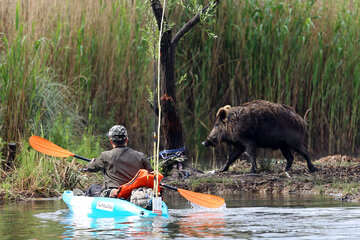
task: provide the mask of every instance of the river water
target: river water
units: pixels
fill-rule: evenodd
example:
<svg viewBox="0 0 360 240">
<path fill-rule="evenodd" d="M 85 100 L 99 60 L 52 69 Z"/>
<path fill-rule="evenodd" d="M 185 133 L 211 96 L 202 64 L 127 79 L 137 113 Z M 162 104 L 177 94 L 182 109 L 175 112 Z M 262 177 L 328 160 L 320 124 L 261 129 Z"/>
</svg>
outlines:
<svg viewBox="0 0 360 240">
<path fill-rule="evenodd" d="M 169 208 L 171 217 L 167 219 L 161 217 L 148 219 L 135 217 L 110 219 L 76 218 L 68 209 L 65 203 L 60 199 L 43 200 L 0 204 L 0 239 L 124 239 L 195 239 L 199 238 L 210 239 L 342 239 L 360 239 L 360 203 L 344 203 L 331 196 L 303 195 L 272 195 L 242 194 L 224 196 L 227 205 L 217 210 L 211 210 L 192 205 L 179 195 L 169 197 L 166 202 Z"/>
</svg>

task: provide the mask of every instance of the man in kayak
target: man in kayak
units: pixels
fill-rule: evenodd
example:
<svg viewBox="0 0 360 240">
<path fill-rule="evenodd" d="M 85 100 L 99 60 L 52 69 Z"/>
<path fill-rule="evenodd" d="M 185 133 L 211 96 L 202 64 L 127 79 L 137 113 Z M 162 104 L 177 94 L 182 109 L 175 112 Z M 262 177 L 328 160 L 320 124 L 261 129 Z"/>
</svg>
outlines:
<svg viewBox="0 0 360 240">
<path fill-rule="evenodd" d="M 130 181 L 140 169 L 145 169 L 150 171 L 154 171 L 143 153 L 134 150 L 127 146 L 128 144 L 128 137 L 126 128 L 121 125 L 115 125 L 109 131 L 107 135 L 113 148 L 112 150 L 102 152 L 98 158 L 94 158 L 91 162 L 88 163 L 87 168 L 90 172 L 104 171 L 104 181 L 102 185 L 93 185 L 87 190 L 86 195 L 89 196 L 100 196 L 108 197 L 112 189 L 118 189 L 122 185 Z"/>
</svg>

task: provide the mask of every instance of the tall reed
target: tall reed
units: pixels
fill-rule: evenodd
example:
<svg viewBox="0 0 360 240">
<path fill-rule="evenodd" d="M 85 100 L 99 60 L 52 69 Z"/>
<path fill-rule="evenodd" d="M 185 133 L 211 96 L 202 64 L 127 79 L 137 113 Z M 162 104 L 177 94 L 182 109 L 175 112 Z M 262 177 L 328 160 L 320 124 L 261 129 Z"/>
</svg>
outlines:
<svg viewBox="0 0 360 240">
<path fill-rule="evenodd" d="M 184 128 L 185 143 L 190 157 L 194 162 L 207 163 L 212 154 L 200 144 L 211 128 L 218 108 L 227 104 L 236 105 L 255 99 L 265 99 L 290 105 L 302 116 L 311 107 L 313 112 L 308 116 L 309 145 L 314 155 L 338 153 L 358 154 L 360 139 L 358 130 L 360 122 L 359 105 L 360 97 L 359 37 L 358 27 L 360 22 L 359 2 L 352 0 L 341 1 L 333 0 L 248 0 L 240 1 L 222 0 L 217 9 L 216 23 L 211 30 L 220 38 L 213 40 L 196 26 L 179 43 L 176 58 L 178 79 L 187 74 L 185 80 L 178 84 L 178 105 Z M 113 124 L 124 124 L 128 129 L 132 146 L 151 155 L 152 143 L 153 113 L 147 101 L 148 95 L 146 88 L 153 85 L 153 67 L 146 37 L 141 29 L 146 27 L 148 19 L 144 20 L 144 1 L 116 0 L 105 1 L 69 0 L 31 0 L 17 1 L 3 0 L 0 9 L 0 100 L 1 136 L 7 141 L 28 137 L 31 132 L 41 132 L 45 123 L 50 123 L 43 134 L 50 136 L 52 130 L 61 117 L 67 121 L 71 110 L 76 113 L 71 121 L 76 126 L 69 135 L 81 136 L 89 123 L 93 126 L 92 134 L 104 134 Z M 174 23 L 177 29 L 192 16 L 179 6 L 169 12 L 168 20 Z M 86 120 L 90 110 L 93 117 L 91 121 Z M 59 104 L 51 105 L 53 95 Z"/>
<path fill-rule="evenodd" d="M 144 114 L 144 106 L 148 106 L 146 98 L 146 85 L 152 81 L 152 73 L 148 71 L 150 59 L 146 54 L 147 48 L 141 37 L 143 24 L 136 6 L 142 2 L 130 1 L 80 1 L 70 0 L 64 1 L 28 0 L 24 1 L 5 1 L 1 8 L 2 17 L 6 13 L 9 18 L 3 18 L 0 25 L 3 29 L 1 37 L 2 45 L 2 57 L 7 54 L 9 58 L 15 54 L 12 64 L 2 65 L 7 68 L 2 78 L 5 83 L 2 88 L 2 118 L 6 121 L 8 134 L 1 134 L 7 139 L 19 139 L 8 135 L 18 131 L 19 125 L 13 121 L 17 116 L 21 115 L 22 109 L 18 107 L 12 112 L 9 107 L 12 103 L 8 96 L 14 96 L 12 101 L 17 98 L 16 94 L 22 94 L 19 86 L 26 84 L 32 88 L 30 92 L 37 93 L 34 88 L 38 85 L 38 72 L 28 73 L 24 71 L 38 71 L 53 74 L 52 79 L 68 89 L 71 97 L 72 105 L 66 108 L 87 116 L 90 106 L 101 131 L 104 132 L 115 123 L 127 125 L 133 143 L 145 144 L 146 139 L 150 133 L 147 129 L 147 123 L 151 118 Z M 35 56 L 31 49 L 38 41 L 46 43 L 45 53 L 38 57 L 36 61 L 32 60 Z M 20 122 L 27 122 L 25 115 Z M 33 80 L 28 80 L 28 76 L 34 76 Z M 37 66 L 28 66 L 28 62 Z M 13 77 L 10 72 L 18 75 Z M 141 129 L 139 131 L 139 126 L 146 127 Z M 12 94 L 12 89 L 17 93 Z"/>
</svg>

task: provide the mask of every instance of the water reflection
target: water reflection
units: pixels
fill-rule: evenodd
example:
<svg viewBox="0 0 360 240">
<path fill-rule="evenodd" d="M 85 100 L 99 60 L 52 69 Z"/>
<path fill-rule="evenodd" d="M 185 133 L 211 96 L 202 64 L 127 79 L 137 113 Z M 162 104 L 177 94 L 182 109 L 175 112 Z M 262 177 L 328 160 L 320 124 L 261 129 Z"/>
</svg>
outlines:
<svg viewBox="0 0 360 240">
<path fill-rule="evenodd" d="M 136 216 L 132 216 L 113 218 L 92 218 L 81 215 L 77 215 L 67 210 L 60 210 L 54 213 L 47 213 L 37 214 L 36 217 L 46 220 L 57 220 L 60 224 L 64 226 L 64 233 L 59 237 L 66 239 L 117 239 L 121 238 L 138 239 L 144 239 L 151 238 L 155 239 L 162 238 L 163 232 L 166 227 L 168 219 L 162 217 L 148 218 L 144 218 Z"/>
<path fill-rule="evenodd" d="M 124 238 L 131 239 L 195 239 L 199 238 L 212 239 L 276 239 L 280 238 L 289 239 L 360 239 L 360 208 L 358 203 L 344 203 L 329 197 L 309 195 L 275 196 L 242 194 L 238 195 L 225 196 L 227 205 L 220 209 L 213 210 L 193 206 L 180 197 L 169 198 L 167 204 L 170 210 L 170 218 L 166 219 L 161 217 L 151 218 L 134 217 L 112 218 L 89 218 L 85 216 L 75 215 L 69 211 L 66 205 L 60 200 L 24 202 L 0 205 L 0 239 L 120 239 Z"/>
<path fill-rule="evenodd" d="M 173 239 L 190 238 L 217 238 L 222 236 L 223 229 L 226 228 L 226 216 L 224 212 L 225 207 L 214 210 L 210 210 L 195 206 L 190 208 L 184 209 L 171 210 L 171 215 L 170 219 L 161 217 L 149 218 L 145 218 L 136 216 L 132 217 L 106 218 L 92 218 L 79 214 L 75 214 L 67 210 L 59 210 L 55 212 L 35 214 L 36 217 L 45 221 L 58 221 L 63 227 L 64 231 L 59 237 L 65 239 L 118 239 L 122 238 L 133 239 L 160 239 L 169 238 Z"/>
<path fill-rule="evenodd" d="M 183 238 L 195 237 L 198 238 L 217 238 L 223 236 L 223 231 L 226 227 L 226 222 L 225 220 L 226 216 L 224 212 L 191 212 L 181 214 L 186 214 L 185 216 L 177 215 L 174 216 L 178 219 L 171 224 L 173 226 L 168 226 L 169 228 L 174 229 L 174 225 L 178 227 L 178 233 L 176 237 Z"/>
</svg>

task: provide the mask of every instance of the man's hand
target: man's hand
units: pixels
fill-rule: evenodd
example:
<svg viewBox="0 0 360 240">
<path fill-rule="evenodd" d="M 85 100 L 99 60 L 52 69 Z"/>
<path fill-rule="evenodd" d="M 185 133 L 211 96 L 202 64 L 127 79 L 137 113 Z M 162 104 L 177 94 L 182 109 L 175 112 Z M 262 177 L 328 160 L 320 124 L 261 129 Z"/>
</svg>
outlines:
<svg viewBox="0 0 360 240">
<path fill-rule="evenodd" d="M 115 189 L 112 189 L 109 195 L 110 198 L 115 198 L 117 195 L 118 189 L 114 188 Z"/>
</svg>

